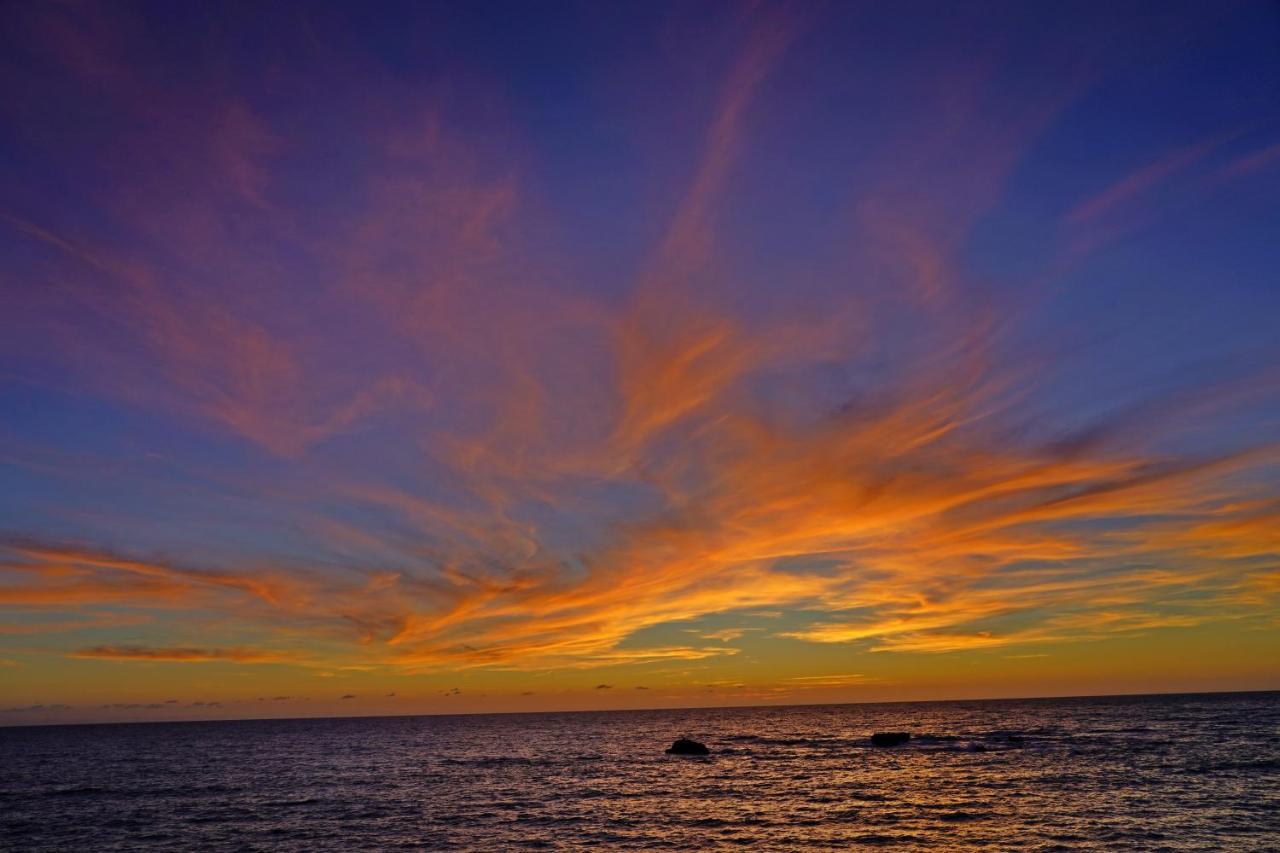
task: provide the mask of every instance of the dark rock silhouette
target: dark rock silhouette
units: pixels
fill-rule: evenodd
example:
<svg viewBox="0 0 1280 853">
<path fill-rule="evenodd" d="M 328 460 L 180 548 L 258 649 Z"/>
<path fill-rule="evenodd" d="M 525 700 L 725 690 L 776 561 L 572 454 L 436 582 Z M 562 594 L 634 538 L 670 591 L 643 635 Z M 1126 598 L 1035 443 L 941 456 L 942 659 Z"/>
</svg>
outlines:
<svg viewBox="0 0 1280 853">
<path fill-rule="evenodd" d="M 894 747 L 905 743 L 910 740 L 910 734 L 905 732 L 876 732 L 871 737 L 871 741 L 874 746 L 879 747 Z"/>
<path fill-rule="evenodd" d="M 675 740 L 671 747 L 666 750 L 666 754 L 683 755 L 709 755 L 710 751 L 704 744 L 688 739 L 682 738 Z"/>
</svg>

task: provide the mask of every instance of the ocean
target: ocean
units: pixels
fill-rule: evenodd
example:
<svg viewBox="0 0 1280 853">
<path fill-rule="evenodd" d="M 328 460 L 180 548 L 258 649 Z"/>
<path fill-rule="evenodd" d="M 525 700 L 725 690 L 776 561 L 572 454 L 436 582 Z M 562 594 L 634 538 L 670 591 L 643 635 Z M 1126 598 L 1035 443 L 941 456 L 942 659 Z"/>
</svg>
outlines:
<svg viewBox="0 0 1280 853">
<path fill-rule="evenodd" d="M 1260 693 L 605 712 L 158 723 L 0 728 L 0 846 L 7 850 L 560 850 L 835 849 L 1280 851 L 1280 693 Z M 663 751 L 682 735 L 704 742 L 713 753 L 704 759 L 668 755 Z M 876 749 L 868 739 L 873 731 L 911 732 L 904 746 Z"/>
</svg>

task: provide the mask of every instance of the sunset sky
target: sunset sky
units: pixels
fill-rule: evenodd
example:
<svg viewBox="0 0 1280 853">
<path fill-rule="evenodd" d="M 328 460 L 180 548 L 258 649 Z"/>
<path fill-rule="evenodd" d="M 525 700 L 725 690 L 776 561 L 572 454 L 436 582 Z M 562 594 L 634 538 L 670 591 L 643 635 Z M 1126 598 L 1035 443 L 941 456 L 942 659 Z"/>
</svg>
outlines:
<svg viewBox="0 0 1280 853">
<path fill-rule="evenodd" d="M 1164 1 L 1147 3 L 369 3 L 6 3 L 0 11 L 0 723 L 612 708 L 1280 688 L 1280 6 Z"/>
</svg>

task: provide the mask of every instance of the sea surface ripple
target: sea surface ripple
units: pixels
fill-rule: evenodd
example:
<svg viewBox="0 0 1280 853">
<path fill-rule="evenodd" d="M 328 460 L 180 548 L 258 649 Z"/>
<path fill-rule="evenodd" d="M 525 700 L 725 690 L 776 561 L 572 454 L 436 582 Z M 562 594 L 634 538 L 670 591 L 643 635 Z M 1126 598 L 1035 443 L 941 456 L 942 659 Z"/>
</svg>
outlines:
<svg viewBox="0 0 1280 853">
<path fill-rule="evenodd" d="M 0 728 L 0 846 L 7 850 L 542 850 L 841 849 L 863 847 L 962 850 L 1280 850 L 1280 693 L 1261 693 L 585 713 L 325 719 Z M 679 735 L 704 741 L 714 753 L 705 759 L 668 756 L 663 751 Z M 912 732 L 910 745 L 884 750 L 870 746 L 868 734 L 886 729 Z"/>
</svg>

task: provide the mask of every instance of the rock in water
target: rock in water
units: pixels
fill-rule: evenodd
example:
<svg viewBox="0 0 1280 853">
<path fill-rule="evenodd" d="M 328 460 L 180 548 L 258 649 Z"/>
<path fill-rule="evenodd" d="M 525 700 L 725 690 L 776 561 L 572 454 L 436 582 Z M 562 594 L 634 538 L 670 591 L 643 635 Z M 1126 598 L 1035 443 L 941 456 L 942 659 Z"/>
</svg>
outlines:
<svg viewBox="0 0 1280 853">
<path fill-rule="evenodd" d="M 872 744 L 877 747 L 891 747 L 903 744 L 910 740 L 910 734 L 905 732 L 879 732 L 873 734 L 871 737 Z"/>
<path fill-rule="evenodd" d="M 666 750 L 666 754 L 683 755 L 709 755 L 710 751 L 704 744 L 688 739 L 682 738 L 674 741 L 671 747 Z"/>
</svg>

